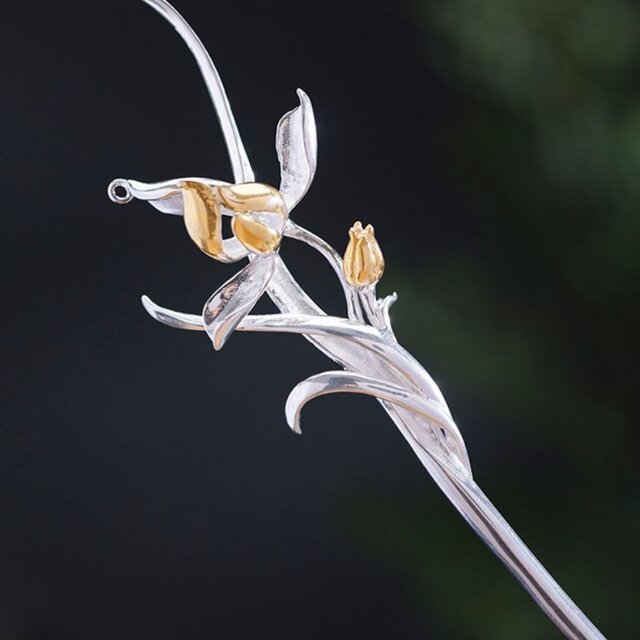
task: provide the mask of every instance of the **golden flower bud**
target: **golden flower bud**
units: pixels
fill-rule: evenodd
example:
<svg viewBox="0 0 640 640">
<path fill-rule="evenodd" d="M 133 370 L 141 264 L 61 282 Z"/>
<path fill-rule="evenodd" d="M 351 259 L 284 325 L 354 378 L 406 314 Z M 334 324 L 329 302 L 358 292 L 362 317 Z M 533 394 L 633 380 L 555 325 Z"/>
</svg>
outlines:
<svg viewBox="0 0 640 640">
<path fill-rule="evenodd" d="M 378 283 L 384 273 L 384 259 L 380 248 L 376 240 L 373 226 L 369 225 L 363 229 L 362 224 L 358 220 L 349 231 L 350 240 L 344 256 L 343 267 L 344 275 L 351 286 L 357 288 L 369 287 Z"/>
</svg>

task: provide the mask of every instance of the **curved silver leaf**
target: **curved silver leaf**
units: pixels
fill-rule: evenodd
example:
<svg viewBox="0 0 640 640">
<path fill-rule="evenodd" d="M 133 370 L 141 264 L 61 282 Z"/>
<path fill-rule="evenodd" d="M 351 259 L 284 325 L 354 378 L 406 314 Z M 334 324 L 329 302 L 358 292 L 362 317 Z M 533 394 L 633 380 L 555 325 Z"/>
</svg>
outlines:
<svg viewBox="0 0 640 640">
<path fill-rule="evenodd" d="M 414 388 L 418 394 L 448 411 L 446 403 L 438 387 L 428 374 L 410 359 L 398 354 L 397 348 L 391 348 L 385 341 L 382 335 L 374 328 L 331 316 L 312 316 L 304 314 L 277 314 L 275 315 L 245 315 L 236 327 L 238 331 L 259 332 L 293 333 L 311 337 L 320 337 L 344 341 L 345 345 L 351 343 L 350 354 L 360 354 L 361 359 L 367 352 L 380 366 L 385 361 L 394 375 L 393 379 Z M 194 331 L 206 330 L 202 316 L 178 312 L 159 306 L 144 295 L 142 302 L 147 312 L 156 320 L 170 327 Z M 385 368 L 379 367 L 378 374 L 384 376 Z"/>
<path fill-rule="evenodd" d="M 203 312 L 203 318 L 206 332 L 211 339 L 216 350 L 220 350 L 231 334 L 250 311 L 264 292 L 274 271 L 277 254 L 269 254 L 256 257 L 242 270 L 218 289 L 206 303 Z"/>
<path fill-rule="evenodd" d="M 469 473 L 471 473 L 470 463 L 463 439 L 455 423 L 445 409 L 437 403 L 426 399 L 400 386 L 357 373 L 340 371 L 331 371 L 312 376 L 295 387 L 289 396 L 286 405 L 286 417 L 290 428 L 297 433 L 301 433 L 300 424 L 301 411 L 308 402 L 315 398 L 335 393 L 351 393 L 371 396 L 398 406 L 425 417 L 441 430 L 445 440 L 444 444 L 457 456 Z"/>
<path fill-rule="evenodd" d="M 446 402 L 440 390 L 429 374 L 405 351 L 398 345 L 388 343 L 380 331 L 373 327 L 333 316 L 280 313 L 281 314 L 247 316 L 237 328 L 242 331 L 295 333 L 322 339 L 330 339 L 332 349 L 339 340 L 343 355 L 339 360 L 340 364 L 352 370 L 371 371 L 370 367 L 377 365 L 380 379 L 387 379 L 387 373 L 393 372 L 393 377 L 389 380 L 396 380 L 402 385 L 409 385 L 428 400 L 433 400 L 448 410 Z M 364 360 L 367 354 L 373 356 L 372 360 L 368 358 Z M 387 366 L 380 367 L 384 362 Z"/>
<path fill-rule="evenodd" d="M 285 114 L 278 123 L 276 135 L 276 147 L 281 167 L 281 183 L 280 190 L 290 212 L 297 205 L 307 192 L 313 180 L 317 164 L 317 136 L 314 112 L 310 100 L 304 91 L 298 88 L 297 93 L 300 100 L 300 106 Z"/>
</svg>

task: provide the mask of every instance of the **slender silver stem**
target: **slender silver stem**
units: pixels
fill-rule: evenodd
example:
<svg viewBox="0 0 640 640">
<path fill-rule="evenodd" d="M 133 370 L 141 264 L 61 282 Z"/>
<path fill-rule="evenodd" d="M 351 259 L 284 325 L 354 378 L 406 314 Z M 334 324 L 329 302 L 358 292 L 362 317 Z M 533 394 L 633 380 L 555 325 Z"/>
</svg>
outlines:
<svg viewBox="0 0 640 640">
<path fill-rule="evenodd" d="M 208 52 L 195 32 L 180 13 L 168 2 L 164 0 L 142 0 L 159 13 L 172 25 L 182 38 L 190 50 L 196 60 L 211 98 L 221 126 L 233 171 L 235 182 L 250 182 L 254 180 L 254 174 L 243 144 L 222 82 L 218 72 Z"/>
<path fill-rule="evenodd" d="M 414 439 L 407 438 L 416 453 L 437 484 L 468 523 L 529 593 L 539 606 L 567 638 L 574 640 L 606 640 L 603 635 L 574 603 L 527 547 L 473 480 L 453 473 L 427 451 L 417 449 Z"/>
<path fill-rule="evenodd" d="M 389 331 L 394 338 L 389 317 L 382 303 L 377 299 L 376 286 L 374 285 L 365 288 L 359 291 L 359 298 L 369 321 L 373 326 L 382 331 Z"/>
<path fill-rule="evenodd" d="M 532 554 L 474 482 L 467 461 L 461 461 L 442 435 L 442 430 L 426 410 L 420 402 L 390 403 L 384 393 L 376 395 L 374 385 L 360 386 L 376 396 L 424 466 L 464 518 L 502 561 L 563 633 L 572 640 L 605 640 L 603 636 L 577 607 Z M 287 331 L 300 333 L 319 349 L 348 371 L 362 373 L 387 385 L 386 389 L 409 386 L 435 405 L 443 419 L 451 415 L 441 393 L 427 372 L 389 334 L 353 321 L 328 317 L 298 285 L 280 258 L 276 258 L 274 272 L 267 291 L 282 313 L 278 316 L 246 317 L 238 329 L 256 331 Z M 174 26 L 196 58 L 216 110 L 226 142 L 236 182 L 254 181 L 254 177 L 221 81 L 214 64 L 199 38 L 178 12 L 165 0 L 143 0 Z M 156 318 L 172 326 L 197 330 L 202 329 L 202 319 L 198 316 L 177 313 L 158 307 L 146 299 L 145 306 Z M 126 201 L 131 195 L 124 183 L 113 184 L 110 194 L 116 201 Z M 304 239 L 325 254 L 336 267 L 335 252 L 324 243 L 320 246 L 311 233 Z M 351 314 L 360 321 L 362 310 L 355 303 L 349 302 Z M 391 297 L 383 308 L 388 325 L 388 308 L 392 301 Z M 367 312 L 376 312 L 373 300 L 369 299 Z M 168 212 L 173 212 L 173 205 L 164 203 Z M 298 235 L 304 236 L 308 232 L 300 231 Z"/>
<path fill-rule="evenodd" d="M 344 292 L 347 305 L 348 316 L 350 320 L 362 322 L 364 321 L 363 313 L 357 291 L 349 285 L 344 275 L 342 268 L 342 258 L 338 253 L 331 245 L 315 234 L 289 220 L 285 229 L 285 235 L 290 238 L 302 241 L 317 251 L 327 260 L 338 277 Z"/>
</svg>

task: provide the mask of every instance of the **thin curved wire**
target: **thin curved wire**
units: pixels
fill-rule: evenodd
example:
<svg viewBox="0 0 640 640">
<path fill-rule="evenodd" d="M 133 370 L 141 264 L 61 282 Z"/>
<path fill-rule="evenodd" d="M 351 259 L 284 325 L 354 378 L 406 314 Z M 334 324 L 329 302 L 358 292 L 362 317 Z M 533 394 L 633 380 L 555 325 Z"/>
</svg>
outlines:
<svg viewBox="0 0 640 640">
<path fill-rule="evenodd" d="M 198 36 L 181 14 L 167 0 L 142 0 L 160 14 L 172 25 L 182 38 L 196 60 L 213 103 L 224 137 L 229 154 L 235 182 L 254 182 L 254 174 L 243 144 L 222 82 L 218 72 L 208 52 Z"/>
<path fill-rule="evenodd" d="M 348 317 L 352 320 L 362 322 L 364 321 L 363 313 L 359 298 L 356 290 L 350 286 L 345 277 L 342 268 L 342 258 L 332 246 L 314 233 L 304 228 L 288 219 L 285 231 L 285 236 L 302 242 L 308 245 L 320 253 L 328 262 L 338 277 L 344 293 L 347 305 Z"/>
</svg>

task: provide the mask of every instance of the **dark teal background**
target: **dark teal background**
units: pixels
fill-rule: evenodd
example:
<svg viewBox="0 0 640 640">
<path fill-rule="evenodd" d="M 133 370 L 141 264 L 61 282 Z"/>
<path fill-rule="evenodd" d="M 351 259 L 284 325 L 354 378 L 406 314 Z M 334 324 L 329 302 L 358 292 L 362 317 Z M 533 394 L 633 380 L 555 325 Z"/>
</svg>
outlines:
<svg viewBox="0 0 640 640">
<path fill-rule="evenodd" d="M 174 332 L 151 321 L 138 303 L 143 292 L 172 308 L 194 312 L 235 269 L 206 259 L 190 242 L 179 219 L 161 215 L 140 202 L 119 209 L 105 197 L 109 180 L 122 176 L 151 181 L 189 175 L 231 177 L 221 134 L 193 61 L 173 30 L 139 0 L 11 3 L 3 8 L 0 26 L 0 122 L 2 291 L 0 457 L 0 637 L 9 640 L 276 638 L 430 638 L 434 640 L 552 640 L 561 636 L 450 507 L 375 401 L 353 397 L 326 397 L 307 408 L 302 438 L 287 431 L 283 402 L 294 384 L 332 364 L 295 336 L 237 334 L 219 354 L 202 335 Z M 294 217 L 343 251 L 353 220 L 374 224 L 388 263 L 380 293 L 399 292 L 393 317 L 399 338 L 440 382 L 467 442 L 477 480 L 552 573 L 610 638 L 638 638 L 640 489 L 637 459 L 640 179 L 640 8 L 620 0 L 423 0 L 416 2 L 250 2 L 175 0 L 211 51 L 223 77 L 258 180 L 278 184 L 275 124 L 295 104 L 298 85 L 311 96 L 319 124 L 319 167 L 315 183 Z M 340 288 L 326 264 L 311 251 L 288 240 L 281 253 L 308 291 L 331 313 L 344 313 Z"/>
</svg>

